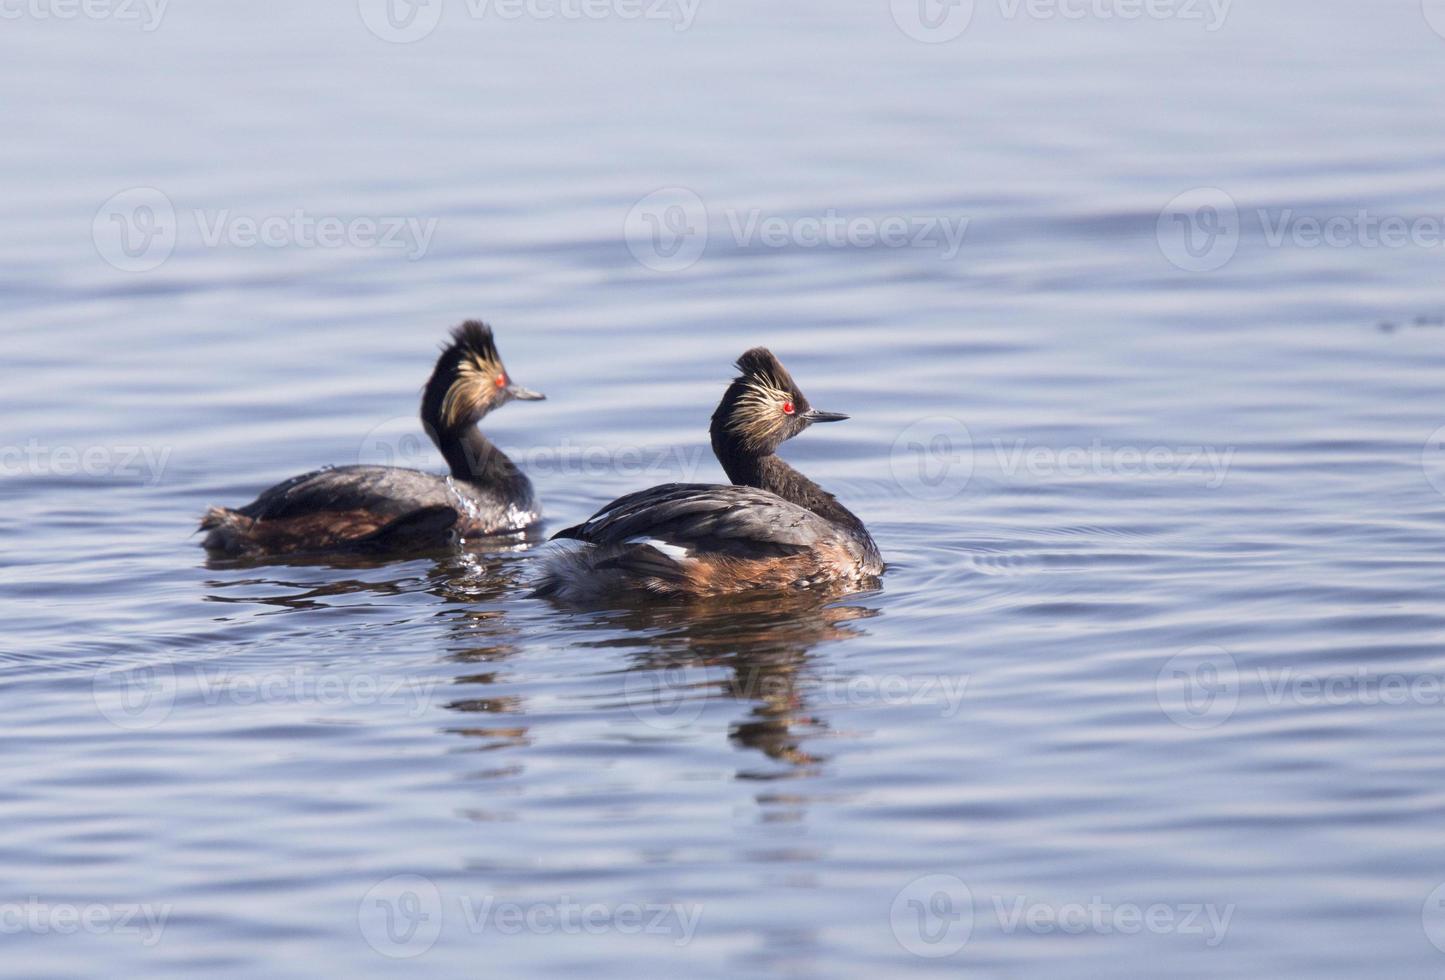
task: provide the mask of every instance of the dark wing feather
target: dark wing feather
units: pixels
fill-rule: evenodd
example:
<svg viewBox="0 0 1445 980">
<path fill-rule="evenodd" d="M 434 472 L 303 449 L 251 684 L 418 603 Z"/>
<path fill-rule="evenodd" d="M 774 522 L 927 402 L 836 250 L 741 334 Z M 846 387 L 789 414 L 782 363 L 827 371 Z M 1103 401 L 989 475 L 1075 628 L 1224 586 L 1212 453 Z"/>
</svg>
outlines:
<svg viewBox="0 0 1445 980">
<path fill-rule="evenodd" d="M 729 485 L 669 484 L 621 497 L 582 524 L 557 532 L 555 538 L 572 538 L 600 545 L 620 545 L 635 539 L 648 538 L 702 552 L 749 557 L 796 554 L 836 536 L 836 530 L 823 518 L 774 494 L 755 488 Z"/>
<path fill-rule="evenodd" d="M 453 542 L 452 531 L 458 520 L 458 512 L 450 506 L 428 506 L 395 519 L 380 529 L 353 542 L 350 547 L 358 551 L 414 551 L 445 547 Z"/>
<path fill-rule="evenodd" d="M 242 514 L 253 519 L 274 520 L 326 511 L 367 510 L 381 515 L 400 516 L 425 506 L 454 506 L 454 500 L 441 477 L 419 471 L 379 466 L 355 465 L 318 470 L 289 479 L 266 490 L 253 502 L 237 510 Z"/>
</svg>

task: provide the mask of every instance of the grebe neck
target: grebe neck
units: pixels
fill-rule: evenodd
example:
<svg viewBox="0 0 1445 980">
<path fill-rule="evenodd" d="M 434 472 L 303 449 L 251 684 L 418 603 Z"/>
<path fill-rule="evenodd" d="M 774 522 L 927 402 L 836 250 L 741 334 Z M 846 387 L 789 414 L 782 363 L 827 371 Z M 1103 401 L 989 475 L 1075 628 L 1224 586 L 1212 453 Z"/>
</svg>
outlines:
<svg viewBox="0 0 1445 980">
<path fill-rule="evenodd" d="M 832 523 L 868 538 L 867 530 L 859 518 L 837 501 L 835 497 L 775 454 L 751 455 L 740 453 L 719 454 L 719 461 L 733 484 L 755 487 L 765 490 L 815 513 Z"/>
<path fill-rule="evenodd" d="M 461 428 L 443 429 L 429 428 L 434 441 L 447 463 L 452 477 L 457 480 L 479 485 L 502 486 L 527 482 L 527 478 L 516 465 L 472 424 Z"/>
</svg>

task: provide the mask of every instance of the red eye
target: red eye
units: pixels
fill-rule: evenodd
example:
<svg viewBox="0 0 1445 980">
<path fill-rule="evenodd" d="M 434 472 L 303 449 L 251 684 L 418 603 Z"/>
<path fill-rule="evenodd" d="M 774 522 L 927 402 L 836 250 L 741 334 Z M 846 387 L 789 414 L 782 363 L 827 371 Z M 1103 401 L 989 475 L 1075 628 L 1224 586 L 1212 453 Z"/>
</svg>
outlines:
<svg viewBox="0 0 1445 980">
<path fill-rule="evenodd" d="M 785 401 L 782 407 L 783 414 L 792 415 L 795 411 L 795 407 L 793 401 Z"/>
<path fill-rule="evenodd" d="M 501 388 L 505 386 L 506 382 L 506 378 L 505 374 L 499 374 L 495 380 L 496 387 Z"/>
</svg>

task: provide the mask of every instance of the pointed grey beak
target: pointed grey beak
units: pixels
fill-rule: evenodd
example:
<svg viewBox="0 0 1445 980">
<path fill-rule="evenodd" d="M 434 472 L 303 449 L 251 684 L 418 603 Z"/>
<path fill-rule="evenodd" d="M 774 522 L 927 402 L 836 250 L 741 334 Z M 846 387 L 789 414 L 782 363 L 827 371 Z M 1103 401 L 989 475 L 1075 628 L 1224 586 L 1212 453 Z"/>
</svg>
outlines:
<svg viewBox="0 0 1445 980">
<path fill-rule="evenodd" d="M 822 411 L 811 409 L 803 415 L 803 419 L 810 423 L 820 423 L 841 421 L 849 419 L 850 416 L 840 413 Z"/>
<path fill-rule="evenodd" d="M 546 396 L 542 393 L 530 390 L 520 386 L 515 385 L 511 385 L 506 389 L 511 398 L 519 400 L 545 400 Z"/>
</svg>

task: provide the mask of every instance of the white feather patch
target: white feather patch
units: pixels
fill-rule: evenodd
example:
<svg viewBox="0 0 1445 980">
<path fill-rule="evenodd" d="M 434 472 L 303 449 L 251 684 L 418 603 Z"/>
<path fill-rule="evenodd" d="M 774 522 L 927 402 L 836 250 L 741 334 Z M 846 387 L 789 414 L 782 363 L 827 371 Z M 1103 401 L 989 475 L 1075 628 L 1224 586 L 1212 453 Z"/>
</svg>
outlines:
<svg viewBox="0 0 1445 980">
<path fill-rule="evenodd" d="M 691 558 L 691 551 L 686 547 L 647 536 L 635 536 L 625 540 L 624 544 L 633 545 L 643 545 L 648 546 L 661 553 L 673 560 L 680 562 Z"/>
</svg>

